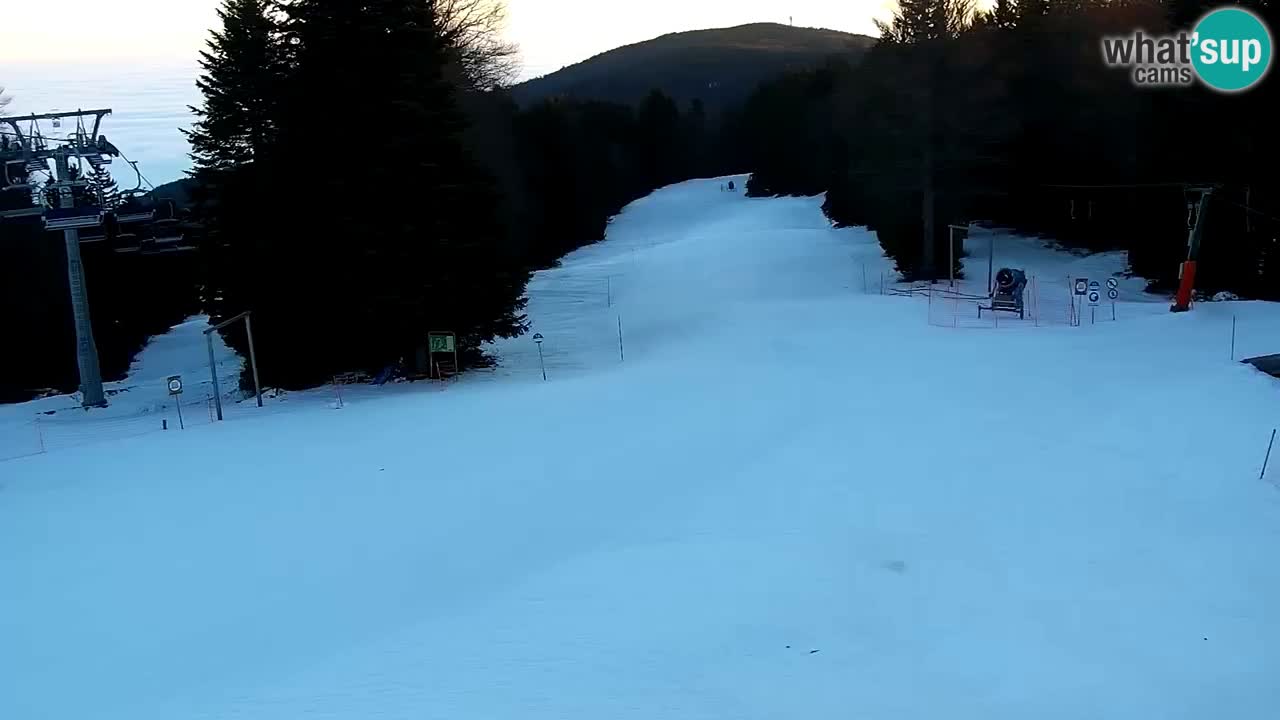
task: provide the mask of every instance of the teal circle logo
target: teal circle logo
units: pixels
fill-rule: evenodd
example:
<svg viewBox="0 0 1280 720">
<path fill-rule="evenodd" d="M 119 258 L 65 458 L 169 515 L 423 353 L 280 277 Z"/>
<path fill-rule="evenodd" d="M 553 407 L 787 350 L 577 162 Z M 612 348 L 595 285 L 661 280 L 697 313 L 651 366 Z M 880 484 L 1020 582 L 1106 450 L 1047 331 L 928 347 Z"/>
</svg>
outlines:
<svg viewBox="0 0 1280 720">
<path fill-rule="evenodd" d="M 1239 7 L 1222 7 L 1214 10 L 1202 17 L 1194 29 L 1192 63 L 1201 80 L 1210 88 L 1224 92 L 1236 92 L 1246 90 L 1259 82 L 1268 72 L 1272 55 L 1272 39 L 1266 24 L 1254 13 Z"/>
</svg>

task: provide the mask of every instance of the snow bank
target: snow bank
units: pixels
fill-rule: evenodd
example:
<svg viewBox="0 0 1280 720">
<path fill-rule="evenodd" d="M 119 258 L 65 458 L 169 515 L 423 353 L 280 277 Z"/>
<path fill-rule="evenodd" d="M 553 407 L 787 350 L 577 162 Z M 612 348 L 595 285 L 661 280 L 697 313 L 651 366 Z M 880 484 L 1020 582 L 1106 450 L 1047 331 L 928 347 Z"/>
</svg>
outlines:
<svg viewBox="0 0 1280 720">
<path fill-rule="evenodd" d="M 925 300 L 862 293 L 860 264 L 885 262 L 867 232 L 827 228 L 815 199 L 749 200 L 702 181 L 672 186 L 632 205 L 612 223 L 607 241 L 579 251 L 532 282 L 530 315 L 546 339 L 547 383 L 529 337 L 495 344 L 502 369 L 456 383 L 363 390 L 339 412 L 316 400 L 183 433 L 163 433 L 0 464 L 0 718 L 85 717 L 128 720 L 465 717 L 472 718 L 1266 718 L 1279 709 L 1280 491 L 1257 476 L 1277 410 L 1276 381 L 1228 358 L 1231 314 L 1240 316 L 1240 353 L 1272 351 L 1280 316 L 1274 304 L 1214 302 L 1187 314 L 1125 312 L 1117 323 L 968 332 L 929 325 Z M 624 322 L 625 362 L 617 350 L 617 318 Z"/>
</svg>

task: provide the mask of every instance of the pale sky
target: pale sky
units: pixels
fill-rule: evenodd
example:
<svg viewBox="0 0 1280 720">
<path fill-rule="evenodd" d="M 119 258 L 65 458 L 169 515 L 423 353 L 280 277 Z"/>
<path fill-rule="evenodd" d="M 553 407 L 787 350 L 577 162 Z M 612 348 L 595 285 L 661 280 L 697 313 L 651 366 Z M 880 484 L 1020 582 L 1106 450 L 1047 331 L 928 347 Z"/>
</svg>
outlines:
<svg viewBox="0 0 1280 720">
<path fill-rule="evenodd" d="M 620 45 L 636 42 L 669 32 L 767 21 L 787 23 L 792 15 L 797 26 L 822 27 L 874 35 L 873 17 L 887 18 L 893 5 L 892 0 L 792 0 L 786 3 L 761 0 L 632 0 L 626 3 L 594 0 L 508 0 L 508 37 L 521 45 L 525 78 L 544 74 Z M 0 83 L 3 79 L 5 62 L 102 61 L 133 59 L 191 61 L 215 20 L 218 0 L 58 0 L 43 2 L 13 0 L 0 13 Z"/>
</svg>

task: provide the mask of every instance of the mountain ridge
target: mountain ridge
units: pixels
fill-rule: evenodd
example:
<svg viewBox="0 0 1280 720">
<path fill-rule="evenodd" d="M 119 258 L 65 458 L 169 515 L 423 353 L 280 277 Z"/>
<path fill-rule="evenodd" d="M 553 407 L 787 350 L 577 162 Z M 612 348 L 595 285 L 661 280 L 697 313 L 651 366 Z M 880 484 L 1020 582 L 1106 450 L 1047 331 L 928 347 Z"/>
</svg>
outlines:
<svg viewBox="0 0 1280 720">
<path fill-rule="evenodd" d="M 804 28 L 772 23 L 753 23 L 738 26 L 668 33 L 651 39 L 614 48 L 511 88 L 515 102 L 526 106 L 546 99 L 565 98 L 635 104 L 656 87 L 684 106 L 698 99 L 710 110 L 718 110 L 741 101 L 761 82 L 785 72 L 811 69 L 833 58 L 858 59 L 876 38 L 823 28 Z"/>
</svg>

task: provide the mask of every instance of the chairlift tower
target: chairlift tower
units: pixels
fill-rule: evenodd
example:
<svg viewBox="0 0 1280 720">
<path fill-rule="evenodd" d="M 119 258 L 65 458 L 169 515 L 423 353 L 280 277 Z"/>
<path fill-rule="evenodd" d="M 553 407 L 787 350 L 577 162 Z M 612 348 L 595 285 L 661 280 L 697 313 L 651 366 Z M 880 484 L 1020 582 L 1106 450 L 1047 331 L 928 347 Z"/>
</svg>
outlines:
<svg viewBox="0 0 1280 720">
<path fill-rule="evenodd" d="M 0 218 L 43 215 L 44 229 L 52 231 L 62 230 L 66 251 L 67 268 L 77 343 L 77 356 L 83 407 L 100 407 L 106 405 L 98 353 L 93 334 L 80 248 L 79 229 L 100 226 L 105 218 L 103 208 L 96 204 L 76 208 L 74 188 L 87 186 L 83 171 L 73 177 L 71 171 L 72 160 L 82 171 L 85 162 L 96 169 L 110 163 L 120 152 L 99 133 L 103 117 L 111 113 L 110 109 L 94 110 L 0 118 L 0 122 L 8 125 L 18 142 L 13 150 L 0 153 L 0 163 L 23 163 L 25 172 L 48 172 L 48 161 L 53 160 L 55 176 L 48 189 L 57 195 L 57 208 L 33 208 L 0 213 Z M 76 130 L 65 138 L 44 138 L 39 129 L 40 120 L 50 120 L 53 127 L 61 127 L 62 119 L 75 119 Z M 30 181 L 15 188 L 10 186 L 2 189 L 32 189 Z M 86 129 L 85 118 L 92 118 L 92 132 Z M 23 124 L 27 124 L 28 132 L 24 133 Z"/>
</svg>

